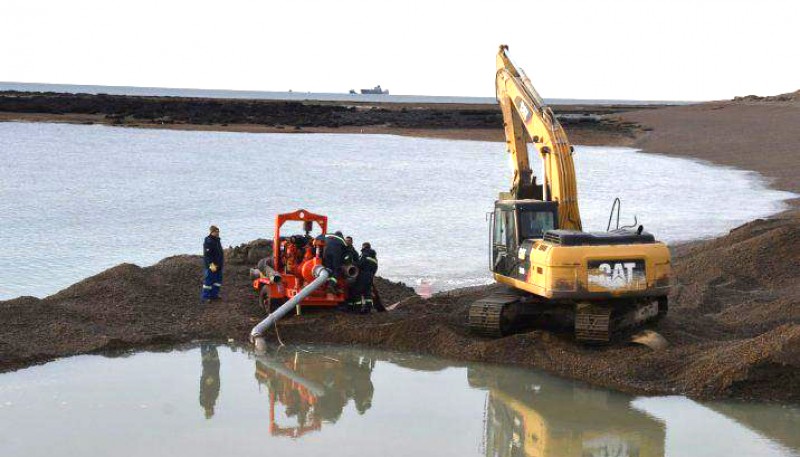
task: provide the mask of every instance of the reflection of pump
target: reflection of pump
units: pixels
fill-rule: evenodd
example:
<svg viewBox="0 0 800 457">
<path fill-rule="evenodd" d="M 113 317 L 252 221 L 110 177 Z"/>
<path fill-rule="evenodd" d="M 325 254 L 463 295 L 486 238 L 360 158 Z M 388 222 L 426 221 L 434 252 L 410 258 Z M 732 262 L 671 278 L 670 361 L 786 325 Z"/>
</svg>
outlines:
<svg viewBox="0 0 800 457">
<path fill-rule="evenodd" d="M 518 378 L 504 378 L 495 374 L 489 367 L 469 367 L 468 376 L 470 386 L 488 390 L 485 426 L 485 455 L 495 457 L 523 456 L 528 457 L 567 457 L 571 456 L 590 457 L 599 456 L 639 457 L 664 456 L 665 429 L 662 423 L 644 413 L 632 409 L 626 396 L 572 384 L 543 375 L 539 377 L 532 374 L 529 382 L 520 383 Z"/>
<path fill-rule="evenodd" d="M 203 343 L 200 347 L 201 353 L 202 370 L 200 386 L 199 402 L 204 409 L 206 419 L 213 417 L 215 404 L 220 392 L 220 379 L 219 375 L 220 365 L 219 357 L 217 349 L 215 345 L 207 343 Z"/>
<path fill-rule="evenodd" d="M 323 422 L 334 423 L 341 417 L 348 402 L 351 398 L 359 415 L 370 409 L 374 389 L 370 377 L 374 364 L 373 360 L 348 354 L 333 354 L 329 357 L 303 351 L 297 352 L 256 356 L 256 379 L 269 388 L 270 404 L 270 434 L 274 436 L 289 436 L 295 439 L 309 432 L 320 430 Z M 296 422 L 295 426 L 279 425 L 281 415 Z"/>
</svg>

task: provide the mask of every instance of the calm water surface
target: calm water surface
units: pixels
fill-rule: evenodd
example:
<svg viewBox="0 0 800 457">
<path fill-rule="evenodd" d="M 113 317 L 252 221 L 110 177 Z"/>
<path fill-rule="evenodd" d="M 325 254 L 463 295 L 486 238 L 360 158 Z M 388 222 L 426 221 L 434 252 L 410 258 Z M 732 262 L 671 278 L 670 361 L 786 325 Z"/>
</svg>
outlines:
<svg viewBox="0 0 800 457">
<path fill-rule="evenodd" d="M 0 456 L 100 455 L 141 456 L 195 455 L 400 456 L 621 456 L 797 456 L 800 449 L 800 408 L 726 403 L 700 404 L 682 397 L 637 398 L 551 377 L 531 370 L 476 364 L 458 364 L 434 358 L 385 352 L 321 347 L 284 348 L 259 356 L 235 347 L 206 344 L 166 352 L 125 354 L 110 360 L 100 356 L 78 356 L 0 376 Z"/>
<path fill-rule="evenodd" d="M 414 284 L 427 278 L 438 290 L 487 282 L 487 224 L 485 217 L 499 191 L 509 188 L 510 168 L 502 143 L 420 139 L 386 135 L 331 134 L 258 134 L 154 130 L 59 124 L 0 123 L 0 247 L 0 300 L 22 295 L 44 296 L 124 261 L 147 266 L 171 254 L 198 253 L 210 224 L 220 225 L 225 246 L 271 236 L 275 214 L 302 208 L 329 215 L 332 227 L 353 235 L 357 243 L 371 241 L 381 261 L 380 275 Z M 671 242 L 717 235 L 748 220 L 781 211 L 789 194 L 768 189 L 756 174 L 680 159 L 644 154 L 627 148 L 578 147 L 576 155 L 582 216 L 586 229 L 605 230 L 612 199 L 618 196 L 623 200 L 623 223 L 631 223 L 634 216 L 661 239 Z"/>
</svg>

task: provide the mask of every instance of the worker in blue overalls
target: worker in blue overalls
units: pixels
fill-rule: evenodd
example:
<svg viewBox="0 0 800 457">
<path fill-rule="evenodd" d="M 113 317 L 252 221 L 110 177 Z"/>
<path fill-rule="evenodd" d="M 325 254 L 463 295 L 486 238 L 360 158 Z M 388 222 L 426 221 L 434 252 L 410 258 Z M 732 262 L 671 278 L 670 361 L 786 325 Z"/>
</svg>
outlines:
<svg viewBox="0 0 800 457">
<path fill-rule="evenodd" d="M 219 234 L 219 228 L 212 225 L 210 228 L 210 234 L 204 239 L 204 279 L 202 288 L 201 303 L 205 304 L 213 300 L 220 300 L 219 294 L 222 283 L 222 276 L 224 260 L 224 256 Z"/>
</svg>

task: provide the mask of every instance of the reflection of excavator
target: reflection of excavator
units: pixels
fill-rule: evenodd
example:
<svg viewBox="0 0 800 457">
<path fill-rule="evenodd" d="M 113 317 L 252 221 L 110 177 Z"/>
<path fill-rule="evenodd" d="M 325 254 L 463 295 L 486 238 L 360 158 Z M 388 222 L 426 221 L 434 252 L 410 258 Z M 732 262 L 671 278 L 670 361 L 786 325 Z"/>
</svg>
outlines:
<svg viewBox="0 0 800 457">
<path fill-rule="evenodd" d="M 528 381 L 520 383 L 517 377 L 510 379 L 499 376 L 487 367 L 471 366 L 467 372 L 470 386 L 489 390 L 486 407 L 484 448 L 486 457 L 568 457 L 572 456 L 589 457 L 659 457 L 664 455 L 665 430 L 664 425 L 648 415 L 631 408 L 627 397 L 623 395 L 564 382 L 544 375 L 527 372 Z"/>
<path fill-rule="evenodd" d="M 497 56 L 496 92 L 503 113 L 506 141 L 514 168 L 513 184 L 510 192 L 501 193 L 492 214 L 491 249 L 491 267 L 495 280 L 510 287 L 504 291 L 475 302 L 469 311 L 469 325 L 475 332 L 490 336 L 501 336 L 532 322 L 556 323 L 561 320 L 574 327 L 577 340 L 607 342 L 615 330 L 635 326 L 666 314 L 670 271 L 669 249 L 640 227 L 635 230 L 618 229 L 600 233 L 583 232 L 578 208 L 576 179 L 572 156 L 573 149 L 551 109 L 545 105 L 525 74 L 509 60 L 506 46 L 501 46 Z M 539 184 L 530 167 L 527 146 L 532 141 L 542 158 L 543 169 Z"/>
<path fill-rule="evenodd" d="M 321 429 L 323 421 L 333 423 L 340 418 L 348 402 L 352 398 L 359 414 L 363 414 L 370 408 L 374 389 L 370 377 L 374 364 L 373 360 L 363 357 L 358 358 L 347 354 L 335 354 L 336 358 L 326 357 L 316 354 L 300 351 L 288 354 L 256 355 L 256 379 L 268 387 L 270 399 L 270 434 L 274 436 L 287 436 L 296 438 Z M 279 425 L 279 415 L 289 419 L 294 418 L 296 426 Z"/>
</svg>

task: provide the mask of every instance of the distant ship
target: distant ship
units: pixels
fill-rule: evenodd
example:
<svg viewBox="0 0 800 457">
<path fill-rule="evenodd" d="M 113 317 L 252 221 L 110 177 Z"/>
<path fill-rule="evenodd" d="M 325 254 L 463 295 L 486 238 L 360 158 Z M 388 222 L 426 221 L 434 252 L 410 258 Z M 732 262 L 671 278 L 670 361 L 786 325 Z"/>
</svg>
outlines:
<svg viewBox="0 0 800 457">
<path fill-rule="evenodd" d="M 383 90 L 380 85 L 378 85 L 371 89 L 361 89 L 360 92 L 362 94 L 369 94 L 386 95 L 390 94 L 388 90 Z M 356 94 L 355 90 L 350 89 L 350 94 Z"/>
</svg>

